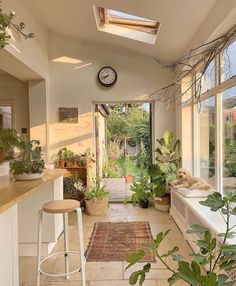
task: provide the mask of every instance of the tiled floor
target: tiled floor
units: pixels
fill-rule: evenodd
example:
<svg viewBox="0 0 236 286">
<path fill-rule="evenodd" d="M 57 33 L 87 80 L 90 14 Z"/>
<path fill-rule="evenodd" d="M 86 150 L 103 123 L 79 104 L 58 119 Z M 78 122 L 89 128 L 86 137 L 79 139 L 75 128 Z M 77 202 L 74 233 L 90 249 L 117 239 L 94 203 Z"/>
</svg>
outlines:
<svg viewBox="0 0 236 286">
<path fill-rule="evenodd" d="M 126 184 L 124 178 L 109 178 L 107 179 L 103 179 L 104 184 L 105 184 L 109 191 L 110 192 L 109 197 L 109 201 L 112 202 L 123 202 L 124 198 L 128 196 L 130 198 L 133 193 L 130 189 L 130 184 Z"/>
<path fill-rule="evenodd" d="M 171 233 L 168 238 L 163 244 L 162 249 L 166 250 L 176 245 L 178 245 L 180 249 L 180 253 L 187 256 L 191 250 L 181 233 L 173 221 L 167 213 L 158 212 L 154 208 L 144 209 L 130 205 L 125 206 L 122 204 L 110 204 L 110 205 L 107 215 L 95 217 L 84 214 L 83 218 L 85 247 L 87 246 L 93 227 L 94 223 L 98 221 L 149 221 L 154 237 L 158 232 L 171 229 Z M 88 262 L 86 266 L 88 286 L 129 286 L 128 279 L 130 274 L 142 264 L 135 266 L 129 270 L 125 271 L 126 262 Z M 20 257 L 20 286 L 34 286 L 36 277 L 35 269 L 36 267 L 36 257 Z M 169 271 L 163 267 L 163 266 L 158 260 L 156 263 L 152 263 L 152 270 L 148 276 L 144 286 L 167 286 L 168 284 L 166 280 L 170 275 Z M 81 286 L 81 278 L 79 273 L 77 273 L 72 275 L 68 281 L 63 278 L 42 277 L 42 281 L 41 285 L 46 286 Z M 69 218 L 69 225 L 70 247 L 73 251 L 78 249 L 78 233 L 75 225 L 76 221 L 76 217 L 74 213 L 72 213 Z M 58 257 L 53 259 L 44 267 L 49 271 L 63 271 L 63 259 Z M 54 252 L 62 250 L 63 244 L 63 237 L 61 237 L 54 249 Z M 77 257 L 71 257 L 71 267 L 75 266 L 79 260 Z M 182 286 L 186 284 L 181 282 L 174 285 Z"/>
</svg>

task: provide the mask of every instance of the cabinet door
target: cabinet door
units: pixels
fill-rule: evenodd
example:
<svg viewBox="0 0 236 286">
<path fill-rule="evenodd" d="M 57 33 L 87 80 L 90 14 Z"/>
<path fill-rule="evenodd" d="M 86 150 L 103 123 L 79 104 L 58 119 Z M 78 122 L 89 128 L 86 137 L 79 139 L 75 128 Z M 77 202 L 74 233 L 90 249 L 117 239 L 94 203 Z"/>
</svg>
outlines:
<svg viewBox="0 0 236 286">
<path fill-rule="evenodd" d="M 18 237 L 17 214 L 17 206 L 16 206 L 0 214 L 0 272 L 0 285 L 15 286 L 19 286 L 19 280 L 18 247 Z"/>
</svg>

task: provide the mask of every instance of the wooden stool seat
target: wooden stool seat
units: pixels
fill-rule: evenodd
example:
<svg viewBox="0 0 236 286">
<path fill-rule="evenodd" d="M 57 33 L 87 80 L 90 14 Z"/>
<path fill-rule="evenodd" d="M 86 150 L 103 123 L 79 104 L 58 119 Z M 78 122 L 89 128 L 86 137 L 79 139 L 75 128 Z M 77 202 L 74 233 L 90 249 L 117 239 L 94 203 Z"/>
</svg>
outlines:
<svg viewBox="0 0 236 286">
<path fill-rule="evenodd" d="M 66 199 L 64 200 L 57 200 L 48 202 L 43 205 L 42 210 L 47 213 L 68 213 L 73 211 L 80 207 L 80 202 L 76 200 Z"/>
</svg>

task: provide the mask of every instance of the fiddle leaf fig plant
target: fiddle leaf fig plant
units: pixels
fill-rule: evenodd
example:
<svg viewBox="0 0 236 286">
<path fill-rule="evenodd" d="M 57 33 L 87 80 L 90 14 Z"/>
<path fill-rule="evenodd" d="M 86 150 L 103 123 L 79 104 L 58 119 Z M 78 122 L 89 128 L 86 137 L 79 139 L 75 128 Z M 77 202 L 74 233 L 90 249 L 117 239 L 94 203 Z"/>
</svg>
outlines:
<svg viewBox="0 0 236 286">
<path fill-rule="evenodd" d="M 164 133 L 163 138 L 157 140 L 159 146 L 155 149 L 156 155 L 156 159 L 155 157 L 156 162 L 149 167 L 148 172 L 149 175 L 152 179 L 152 188 L 153 192 L 157 197 L 161 197 L 166 196 L 167 192 L 167 187 L 170 182 L 176 179 L 176 171 L 180 163 L 181 159 L 179 155 L 179 149 L 180 143 L 179 139 L 173 142 L 174 137 L 174 133 L 167 130 Z"/>
<path fill-rule="evenodd" d="M 7 14 L 3 12 L 2 8 L 0 6 L 0 49 L 5 47 L 8 43 L 9 45 L 8 40 L 12 37 L 8 34 L 7 30 L 10 26 L 11 22 L 15 15 L 15 12 L 11 11 L 11 12 Z M 1 5 L 1 0 L 0 3 Z"/>
<path fill-rule="evenodd" d="M 195 233 L 200 238 L 195 242 L 199 249 L 199 253 L 191 253 L 192 262 L 185 261 L 183 256 L 178 253 L 179 249 L 176 245 L 166 253 L 160 252 L 160 245 L 166 238 L 171 230 L 160 232 L 152 242 L 146 245 L 144 247 L 152 250 L 155 255 L 172 274 L 168 281 L 170 286 L 180 280 L 184 281 L 190 285 L 195 286 L 231 286 L 236 285 L 230 279 L 225 271 L 230 270 L 236 266 L 236 244 L 230 244 L 230 239 L 234 237 L 236 233 L 234 230 L 236 225 L 232 224 L 230 219 L 232 216 L 236 216 L 236 207 L 232 208 L 232 203 L 236 203 L 236 192 L 229 192 L 224 197 L 219 193 L 216 192 L 211 195 L 209 195 L 205 201 L 201 201 L 200 204 L 209 208 L 211 211 L 220 213 L 225 224 L 225 233 L 218 233 L 218 240 L 209 228 L 198 225 L 192 225 L 190 230 L 186 231 L 189 233 Z M 129 279 L 130 285 L 135 285 L 138 281 L 140 286 L 143 285 L 146 278 L 146 274 L 151 270 L 151 266 L 148 262 L 143 268 L 132 273 Z M 125 268 L 127 269 L 140 261 L 141 258 L 145 256 L 145 249 L 143 249 L 129 255 L 128 259 L 129 265 Z M 173 267 L 169 265 L 167 258 L 171 258 L 177 265 L 177 267 Z"/>
</svg>

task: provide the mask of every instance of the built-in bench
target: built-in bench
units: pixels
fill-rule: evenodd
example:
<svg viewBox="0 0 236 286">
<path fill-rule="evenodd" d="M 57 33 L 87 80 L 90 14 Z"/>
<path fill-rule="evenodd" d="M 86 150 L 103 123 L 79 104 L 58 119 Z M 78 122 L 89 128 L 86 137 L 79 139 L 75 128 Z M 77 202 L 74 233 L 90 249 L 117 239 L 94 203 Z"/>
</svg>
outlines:
<svg viewBox="0 0 236 286">
<path fill-rule="evenodd" d="M 203 206 L 198 202 L 206 200 L 203 198 L 188 198 L 184 197 L 180 194 L 173 190 L 171 193 L 171 205 L 170 214 L 182 232 L 184 237 L 188 242 L 194 251 L 194 252 L 198 253 L 199 249 L 194 242 L 199 239 L 199 236 L 195 234 L 189 234 L 185 232 L 192 227 L 190 225 L 197 224 L 209 228 L 215 235 L 215 236 L 219 242 L 222 239 L 216 235 L 222 233 L 226 232 L 226 225 L 220 213 L 218 212 L 213 212 L 207 207 Z M 236 281 L 236 269 L 234 269 L 227 273 L 233 281 Z M 236 215 L 231 217 L 230 225 L 236 225 Z M 236 236 L 235 238 L 227 240 L 227 243 L 236 244 Z"/>
</svg>

